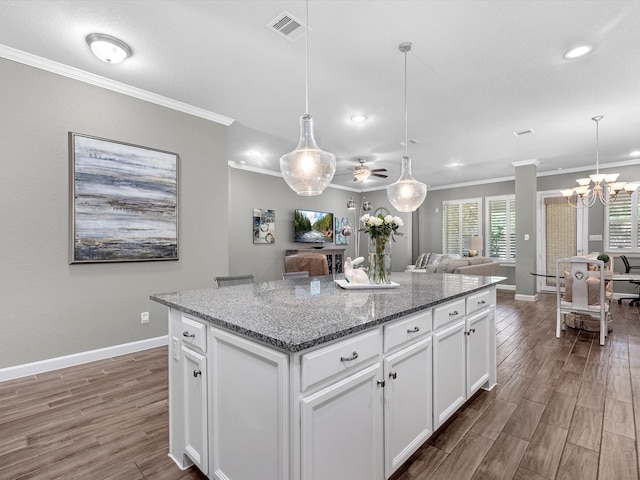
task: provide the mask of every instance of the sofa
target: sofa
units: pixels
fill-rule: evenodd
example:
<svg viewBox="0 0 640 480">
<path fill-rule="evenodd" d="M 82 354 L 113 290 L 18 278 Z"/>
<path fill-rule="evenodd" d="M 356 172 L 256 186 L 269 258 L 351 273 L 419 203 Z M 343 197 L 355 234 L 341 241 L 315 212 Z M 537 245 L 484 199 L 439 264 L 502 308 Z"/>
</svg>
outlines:
<svg viewBox="0 0 640 480">
<path fill-rule="evenodd" d="M 424 253 L 419 256 L 414 265 L 410 265 L 406 271 L 418 273 L 448 273 L 469 275 L 492 276 L 497 275 L 499 263 L 488 257 L 477 256 L 471 257 L 463 257 L 457 254 Z"/>
</svg>

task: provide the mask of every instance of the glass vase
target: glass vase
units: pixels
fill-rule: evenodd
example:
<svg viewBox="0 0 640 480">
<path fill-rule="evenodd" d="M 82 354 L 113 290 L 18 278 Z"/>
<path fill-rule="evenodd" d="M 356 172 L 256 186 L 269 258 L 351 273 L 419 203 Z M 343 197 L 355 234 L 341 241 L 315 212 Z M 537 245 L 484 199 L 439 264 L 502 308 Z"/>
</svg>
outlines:
<svg viewBox="0 0 640 480">
<path fill-rule="evenodd" d="M 391 283 L 391 245 L 389 237 L 385 236 L 378 236 L 374 238 L 369 237 L 369 263 L 368 276 L 370 284 L 387 284 Z"/>
</svg>

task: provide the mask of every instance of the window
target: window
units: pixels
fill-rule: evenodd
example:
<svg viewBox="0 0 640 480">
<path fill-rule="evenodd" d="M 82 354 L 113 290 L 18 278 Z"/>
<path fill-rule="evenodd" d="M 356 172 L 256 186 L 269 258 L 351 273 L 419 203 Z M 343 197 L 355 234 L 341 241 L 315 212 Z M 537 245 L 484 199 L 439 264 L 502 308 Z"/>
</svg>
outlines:
<svg viewBox="0 0 640 480">
<path fill-rule="evenodd" d="M 515 261 L 516 255 L 516 216 L 515 195 L 487 197 L 486 202 L 486 243 L 487 250 L 485 254 L 491 258 L 509 261 Z"/>
<path fill-rule="evenodd" d="M 630 197 L 627 193 L 621 192 L 614 203 L 606 208 L 605 229 L 605 251 L 624 253 L 640 253 L 640 208 L 639 193 L 637 189 Z"/>
<path fill-rule="evenodd" d="M 463 255 L 468 254 L 471 236 L 480 235 L 480 222 L 481 198 L 443 202 L 443 253 L 450 254 L 458 254 Z"/>
</svg>

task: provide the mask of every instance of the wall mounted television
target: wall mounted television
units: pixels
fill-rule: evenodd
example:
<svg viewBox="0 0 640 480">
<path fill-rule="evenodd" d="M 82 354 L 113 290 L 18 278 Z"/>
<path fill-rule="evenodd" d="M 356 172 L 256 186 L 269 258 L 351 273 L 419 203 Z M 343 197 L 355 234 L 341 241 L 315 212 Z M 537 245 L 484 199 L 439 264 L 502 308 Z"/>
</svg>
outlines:
<svg viewBox="0 0 640 480">
<path fill-rule="evenodd" d="M 333 213 L 298 209 L 294 210 L 294 241 L 297 243 L 311 243 L 322 244 L 334 242 L 334 218 Z"/>
</svg>

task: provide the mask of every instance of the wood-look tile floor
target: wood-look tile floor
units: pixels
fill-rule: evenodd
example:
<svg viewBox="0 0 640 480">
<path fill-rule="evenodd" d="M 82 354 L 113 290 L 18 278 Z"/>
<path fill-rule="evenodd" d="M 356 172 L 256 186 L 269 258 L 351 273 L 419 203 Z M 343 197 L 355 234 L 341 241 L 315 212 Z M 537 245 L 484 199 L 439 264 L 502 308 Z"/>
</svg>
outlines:
<svg viewBox="0 0 640 480">
<path fill-rule="evenodd" d="M 555 295 L 541 295 L 539 302 L 515 302 L 513 292 L 499 291 L 497 313 L 498 385 L 491 391 L 483 391 L 451 419 L 450 423 L 418 451 L 403 470 L 394 475 L 394 480 L 483 480 L 487 479 L 522 480 L 639 480 L 638 437 L 640 430 L 640 318 L 637 307 L 613 305 L 613 330 L 602 348 L 594 334 L 567 330 L 561 339 L 555 339 Z M 130 480 L 143 479 L 205 479 L 195 468 L 181 472 L 168 457 L 167 349 L 163 347 L 39 375 L 0 383 L 0 480 L 35 479 Z"/>
<path fill-rule="evenodd" d="M 555 295 L 541 294 L 538 302 L 515 301 L 513 292 L 498 291 L 496 324 L 497 340 L 498 384 L 492 391 L 482 391 L 449 421 L 447 426 L 421 448 L 403 470 L 394 475 L 393 480 L 639 480 L 638 439 L 640 432 L 640 315 L 637 307 L 613 304 L 613 329 L 602 348 L 597 334 L 567 329 L 559 340 L 555 338 Z"/>
</svg>

